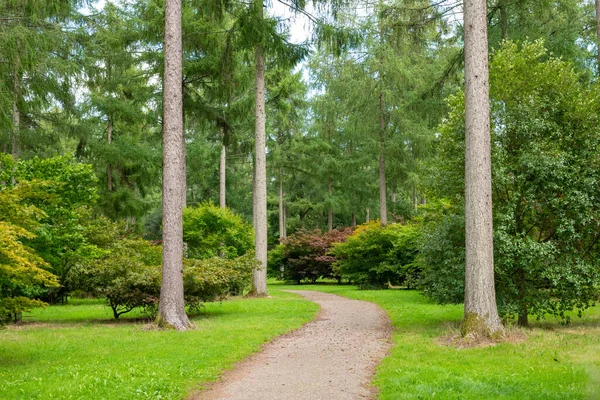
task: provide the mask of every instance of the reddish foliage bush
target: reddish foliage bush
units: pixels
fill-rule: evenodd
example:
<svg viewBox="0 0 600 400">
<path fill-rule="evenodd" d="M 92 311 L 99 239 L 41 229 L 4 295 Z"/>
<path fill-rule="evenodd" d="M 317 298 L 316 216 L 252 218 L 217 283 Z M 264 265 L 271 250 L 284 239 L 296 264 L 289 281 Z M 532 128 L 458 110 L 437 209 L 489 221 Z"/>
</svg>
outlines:
<svg viewBox="0 0 600 400">
<path fill-rule="evenodd" d="M 329 253 L 334 243 L 344 242 L 348 236 L 352 234 L 352 228 L 341 229 L 323 233 L 319 230 L 308 231 L 304 230 L 299 231 L 285 239 L 271 253 L 269 259 L 269 268 L 272 275 L 281 276 L 285 280 L 299 283 L 304 280 L 314 282 L 320 278 L 340 278 L 332 272 L 332 266 L 336 259 Z"/>
</svg>

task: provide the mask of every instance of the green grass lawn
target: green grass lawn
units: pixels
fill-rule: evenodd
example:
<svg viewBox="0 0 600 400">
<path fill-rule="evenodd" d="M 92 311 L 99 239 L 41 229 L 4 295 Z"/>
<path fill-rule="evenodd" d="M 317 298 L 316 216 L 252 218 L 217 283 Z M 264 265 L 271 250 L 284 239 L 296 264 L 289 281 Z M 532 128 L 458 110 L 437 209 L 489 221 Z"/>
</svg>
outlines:
<svg viewBox="0 0 600 400">
<path fill-rule="evenodd" d="M 110 309 L 97 300 L 72 300 L 69 305 L 49 307 L 26 316 L 27 324 L 0 331 L 0 399 L 179 399 L 203 383 L 213 380 L 224 370 L 256 350 L 269 339 L 299 326 L 316 315 L 317 306 L 281 290 L 288 289 L 318 290 L 377 303 L 388 312 L 395 328 L 393 350 L 377 369 L 375 381 L 382 399 L 600 399 L 600 308 L 589 310 L 581 320 L 575 317 L 572 325 L 564 326 L 552 321 L 534 324 L 524 341 L 481 348 L 459 349 L 440 344 L 439 337 L 455 329 L 462 316 L 462 306 L 437 306 L 416 292 L 398 290 L 360 291 L 351 286 L 321 285 L 290 286 L 270 284 L 271 299 L 240 299 L 207 305 L 205 312 L 193 320 L 199 329 L 186 332 L 144 330 L 147 325 L 140 314 L 132 314 L 115 324 Z"/>
<path fill-rule="evenodd" d="M 302 300 L 299 296 L 285 293 L 274 287 L 271 299 L 243 299 L 207 304 L 204 313 L 193 319 L 198 329 L 185 332 L 144 330 L 147 324 L 136 315 L 125 314 L 122 321 L 115 323 L 110 309 L 99 300 L 72 300 L 68 305 L 36 310 L 25 318 L 27 324 L 0 330 L 0 399 L 179 399 L 201 384 L 215 379 L 225 369 L 259 349 L 261 345 L 276 336 L 298 327 L 313 317 L 318 309 L 317 305 Z"/>
<path fill-rule="evenodd" d="M 531 330 L 525 329 L 527 339 L 519 343 L 504 343 L 482 348 L 460 349 L 439 344 L 439 337 L 457 328 L 463 312 L 463 306 L 440 306 L 432 303 L 417 292 L 400 290 L 360 291 L 350 286 L 322 285 L 293 286 L 296 289 L 318 290 L 376 303 L 387 311 L 395 327 L 394 346 L 390 354 L 377 369 L 375 384 L 380 388 L 380 399 L 596 399 L 600 399 L 600 307 L 586 311 L 582 320 L 574 316 L 571 325 L 565 326 L 551 320 L 541 323 L 533 321 Z M 270 287 L 288 288 L 292 286 L 277 285 Z"/>
</svg>

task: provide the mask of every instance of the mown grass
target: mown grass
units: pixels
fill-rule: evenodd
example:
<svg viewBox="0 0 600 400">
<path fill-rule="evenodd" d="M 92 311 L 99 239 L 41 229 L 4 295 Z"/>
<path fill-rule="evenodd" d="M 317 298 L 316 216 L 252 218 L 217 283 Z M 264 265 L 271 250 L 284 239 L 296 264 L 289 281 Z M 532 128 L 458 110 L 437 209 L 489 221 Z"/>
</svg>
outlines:
<svg viewBox="0 0 600 400">
<path fill-rule="evenodd" d="M 360 291 L 350 286 L 318 285 L 286 286 L 278 285 L 271 287 L 317 290 L 376 303 L 387 311 L 395 328 L 393 337 L 394 347 L 378 368 L 374 382 L 380 391 L 380 400 L 411 399 L 600 399 L 600 307 L 587 311 L 582 320 L 574 316 L 572 324 L 565 326 L 551 319 L 541 323 L 533 321 L 532 328 L 523 330 L 526 340 L 518 342 L 507 342 L 480 348 L 458 348 L 442 345 L 439 338 L 457 329 L 463 313 L 463 306 L 440 306 L 432 303 L 417 292 L 400 290 Z"/>
<path fill-rule="evenodd" d="M 278 335 L 300 326 L 316 314 L 318 307 L 296 295 L 282 292 L 274 287 L 271 299 L 243 299 L 207 304 L 203 313 L 193 319 L 198 329 L 185 332 L 146 330 L 148 325 L 141 314 L 128 315 L 117 323 L 112 318 L 111 310 L 98 300 L 73 300 L 67 305 L 38 310 L 25 317 L 27 323 L 0 331 L 0 399 L 179 399 L 202 384 L 216 379 L 225 369 L 259 349 L 261 345 Z"/>
</svg>

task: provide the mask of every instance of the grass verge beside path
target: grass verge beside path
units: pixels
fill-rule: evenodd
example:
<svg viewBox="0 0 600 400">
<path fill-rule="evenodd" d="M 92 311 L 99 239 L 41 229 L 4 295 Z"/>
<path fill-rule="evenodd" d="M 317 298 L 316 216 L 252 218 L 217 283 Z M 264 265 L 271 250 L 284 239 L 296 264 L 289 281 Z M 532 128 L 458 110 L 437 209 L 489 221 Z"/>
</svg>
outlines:
<svg viewBox="0 0 600 400">
<path fill-rule="evenodd" d="M 272 299 L 243 299 L 207 304 L 205 312 L 193 319 L 198 329 L 185 332 L 144 330 L 145 324 L 125 316 L 118 322 L 112 321 L 110 309 L 97 300 L 77 300 L 66 306 L 54 306 L 44 310 L 36 310 L 25 319 L 30 323 L 0 330 L 0 399 L 180 399 L 200 384 L 214 380 L 226 369 L 259 349 L 261 345 L 274 337 L 296 328 L 313 318 L 319 308 L 316 304 L 308 302 L 297 296 L 272 288 L 270 292 Z"/>
<path fill-rule="evenodd" d="M 395 328 L 393 349 L 378 367 L 374 383 L 380 389 L 380 400 L 420 399 L 600 399 L 600 307 L 585 311 L 583 320 L 573 316 L 571 325 L 564 326 L 552 319 L 542 323 L 532 322 L 533 328 L 524 330 L 528 338 L 520 343 L 504 343 L 482 348 L 460 349 L 439 344 L 439 337 L 458 327 L 463 313 L 463 306 L 439 306 L 429 301 L 417 292 L 400 290 L 360 291 L 350 286 L 324 285 L 303 285 L 297 286 L 271 285 L 272 288 L 321 291 L 375 303 L 387 311 Z"/>
</svg>

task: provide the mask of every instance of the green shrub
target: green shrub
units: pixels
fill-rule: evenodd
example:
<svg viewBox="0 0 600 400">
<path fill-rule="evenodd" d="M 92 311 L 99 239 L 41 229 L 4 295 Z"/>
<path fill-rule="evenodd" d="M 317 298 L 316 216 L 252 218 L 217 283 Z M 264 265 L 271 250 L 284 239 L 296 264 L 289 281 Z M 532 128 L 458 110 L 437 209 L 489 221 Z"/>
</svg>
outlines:
<svg viewBox="0 0 600 400">
<path fill-rule="evenodd" d="M 254 246 L 254 234 L 251 225 L 243 221 L 241 217 L 235 214 L 226 208 L 221 208 L 211 203 L 205 203 L 194 207 L 186 207 L 183 212 L 183 220 L 184 240 L 188 246 L 188 254 L 189 258 L 205 259 L 218 256 L 232 259 L 247 253 Z"/>
<path fill-rule="evenodd" d="M 421 287 L 425 295 L 442 304 L 456 304 L 464 302 L 465 258 L 465 233 L 464 228 L 465 224 L 464 215 L 460 214 L 452 214 L 450 215 L 438 215 L 437 220 L 432 222 L 425 228 L 421 243 L 421 257 L 423 264 Z"/>
<path fill-rule="evenodd" d="M 10 320 L 17 320 L 22 312 L 35 307 L 45 306 L 46 303 L 34 299 L 50 289 L 59 287 L 58 277 L 45 269 L 49 266 L 33 249 L 24 243 L 35 238 L 34 232 L 40 225 L 40 221 L 45 215 L 40 209 L 27 203 L 27 199 L 33 191 L 38 190 L 37 186 L 24 182 L 13 186 L 0 187 L 0 324 Z"/>
<path fill-rule="evenodd" d="M 69 272 L 67 283 L 76 290 L 100 298 L 105 298 L 112 310 L 115 318 L 136 308 L 144 308 L 154 313 L 159 305 L 161 279 L 162 247 L 145 240 L 128 238 L 123 223 L 113 223 L 104 217 L 90 222 L 86 236 L 90 240 L 78 253 L 78 258 Z M 198 308 L 202 302 L 221 300 L 229 294 L 240 294 L 251 284 L 252 270 L 259 265 L 251 251 L 244 256 L 231 259 L 216 257 L 202 260 L 196 259 L 185 259 L 183 273 L 185 303 L 191 307 Z"/>
<path fill-rule="evenodd" d="M 576 310 L 580 313 L 597 301 L 600 282 L 600 248 L 599 243 L 600 199 L 600 175 L 599 160 L 600 91 L 587 85 L 570 64 L 547 53 L 541 42 L 516 44 L 507 41 L 494 55 L 490 64 L 491 130 L 495 286 L 498 311 L 505 317 L 517 317 L 519 325 L 527 325 L 530 314 L 540 318 L 551 315 L 569 322 L 568 311 Z M 453 200 L 455 206 L 447 210 L 455 216 L 444 216 L 432 226 L 424 245 L 426 268 L 425 293 L 441 302 L 462 302 L 464 271 L 464 225 L 463 221 L 465 132 L 464 125 L 464 93 L 450 99 L 450 112 L 440 130 L 439 152 L 435 167 L 435 192 L 437 196 Z"/>
<path fill-rule="evenodd" d="M 270 252 L 268 266 L 270 275 L 281 277 L 285 280 L 300 283 L 305 279 L 313 283 L 320 278 L 340 278 L 334 272 L 332 268 L 335 258 L 330 253 L 333 244 L 343 242 L 352 232 L 352 228 L 346 228 L 342 230 L 335 230 L 323 233 L 319 230 L 309 231 L 301 230 L 283 240 L 281 244 Z"/>
<path fill-rule="evenodd" d="M 362 287 L 368 287 L 383 288 L 389 285 L 405 285 L 411 288 L 415 285 L 420 273 L 421 268 L 416 260 L 420 230 L 416 224 L 402 224 L 396 223 L 382 227 L 378 224 L 369 224 L 365 227 L 359 227 L 354 234 L 343 243 L 335 244 L 331 252 L 335 257 L 334 272 Z"/>
<path fill-rule="evenodd" d="M 250 287 L 252 276 L 252 271 L 260 266 L 259 262 L 256 260 L 253 252 L 249 252 L 243 256 L 232 259 L 228 259 L 217 257 L 202 260 L 196 259 L 188 259 L 184 260 L 184 295 L 186 303 L 189 307 L 197 308 L 203 302 L 208 302 L 221 300 L 230 295 L 241 295 L 244 291 Z"/>
<path fill-rule="evenodd" d="M 150 309 L 155 309 L 158 304 L 160 292 L 160 278 L 161 274 L 160 261 L 161 246 L 153 246 L 149 241 L 129 239 L 116 239 L 107 247 L 88 246 L 86 257 L 82 257 L 79 261 L 70 271 L 69 282 L 73 287 L 97 297 L 106 299 L 116 319 L 121 315 L 139 307 Z"/>
</svg>

